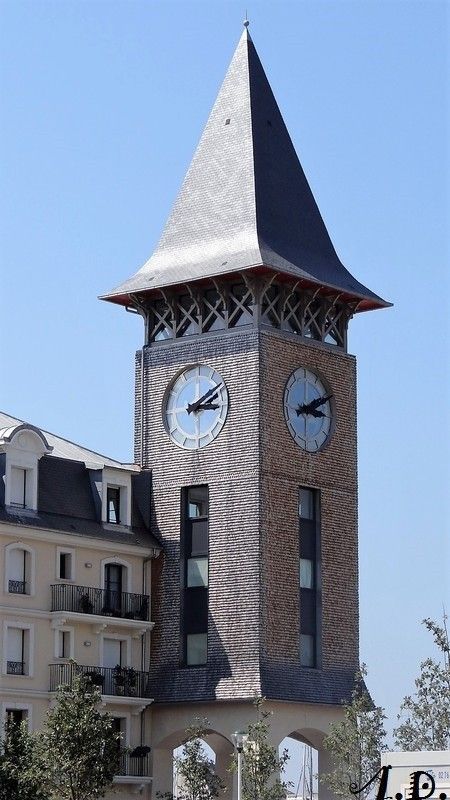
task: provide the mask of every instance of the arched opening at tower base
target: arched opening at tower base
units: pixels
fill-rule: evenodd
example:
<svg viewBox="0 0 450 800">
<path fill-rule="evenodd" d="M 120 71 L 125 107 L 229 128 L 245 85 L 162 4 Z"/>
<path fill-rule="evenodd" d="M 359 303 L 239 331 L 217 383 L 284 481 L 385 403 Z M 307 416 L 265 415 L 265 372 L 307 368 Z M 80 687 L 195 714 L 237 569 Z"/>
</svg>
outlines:
<svg viewBox="0 0 450 800">
<path fill-rule="evenodd" d="M 153 798 L 172 795 L 174 800 L 179 800 L 191 794 L 187 785 L 180 762 L 186 758 L 186 753 L 184 745 L 186 741 L 186 728 L 173 733 L 153 749 L 153 777 L 152 794 Z M 230 770 L 234 751 L 232 743 L 222 735 L 209 728 L 205 733 L 198 737 L 200 744 L 200 757 L 207 759 L 211 767 L 212 773 L 220 778 L 223 787 L 219 795 L 230 799 L 234 796 L 234 777 Z"/>
<path fill-rule="evenodd" d="M 286 796 L 292 800 L 318 800 L 318 750 L 310 744 L 299 738 L 297 734 L 294 733 L 283 739 L 279 746 L 279 756 L 281 757 L 286 750 L 290 758 L 286 763 L 281 779 L 288 785 Z"/>
<path fill-rule="evenodd" d="M 292 752 L 284 777 L 295 785 L 290 790 L 306 800 L 310 800 L 311 794 L 303 792 L 303 779 L 299 779 L 304 757 L 304 747 L 312 747 L 312 771 L 314 776 L 318 775 L 319 779 L 313 778 L 312 785 L 312 800 L 336 800 L 331 791 L 320 782 L 320 774 L 331 771 L 333 766 L 329 753 L 323 748 L 323 740 L 329 729 L 330 724 L 342 718 L 342 707 L 315 704 L 287 703 L 266 700 L 264 708 L 271 713 L 270 720 L 269 743 L 279 750 L 287 744 Z M 226 790 L 221 796 L 226 800 L 237 800 L 237 778 L 229 770 L 234 751 L 232 739 L 233 732 L 246 730 L 249 724 L 255 721 L 254 704 L 250 701 L 242 703 L 202 703 L 202 715 L 209 720 L 207 729 L 201 738 L 210 750 L 206 750 L 214 764 L 216 773 L 225 784 Z M 152 729 L 153 749 L 153 764 L 152 800 L 156 800 L 160 794 L 174 793 L 174 753 L 186 740 L 186 730 L 193 722 L 192 706 L 179 704 L 172 706 L 160 706 L 153 709 Z"/>
</svg>

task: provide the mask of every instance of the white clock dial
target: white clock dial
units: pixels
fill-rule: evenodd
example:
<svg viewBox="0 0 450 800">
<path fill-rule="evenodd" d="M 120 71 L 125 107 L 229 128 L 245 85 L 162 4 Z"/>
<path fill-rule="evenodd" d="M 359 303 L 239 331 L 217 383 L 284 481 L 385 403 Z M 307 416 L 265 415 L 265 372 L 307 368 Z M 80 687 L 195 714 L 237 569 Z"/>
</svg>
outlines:
<svg viewBox="0 0 450 800">
<path fill-rule="evenodd" d="M 318 451 L 329 437 L 332 423 L 331 393 L 327 390 L 318 376 L 310 370 L 299 368 L 288 378 L 284 394 L 284 412 L 288 428 L 292 436 L 299 446 L 310 452 Z"/>
<path fill-rule="evenodd" d="M 165 412 L 165 425 L 168 433 L 173 442 L 182 448 L 193 450 L 206 446 L 218 436 L 225 422 L 228 409 L 228 393 L 224 382 L 218 372 L 206 365 L 197 365 L 183 371 L 175 380 L 169 388 L 166 399 Z"/>
</svg>

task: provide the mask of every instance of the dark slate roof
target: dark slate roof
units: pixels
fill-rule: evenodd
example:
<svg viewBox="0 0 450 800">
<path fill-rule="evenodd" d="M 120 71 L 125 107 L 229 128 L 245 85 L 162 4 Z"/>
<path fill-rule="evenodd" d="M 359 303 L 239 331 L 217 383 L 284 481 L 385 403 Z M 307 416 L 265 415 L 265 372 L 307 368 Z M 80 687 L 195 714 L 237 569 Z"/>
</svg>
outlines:
<svg viewBox="0 0 450 800">
<path fill-rule="evenodd" d="M 0 454 L 0 521 L 20 526 L 53 530 L 60 532 L 141 547 L 148 549 L 161 549 L 162 545 L 150 531 L 151 499 L 151 472 L 147 471 L 131 474 L 132 486 L 132 524 L 130 529 L 116 528 L 110 525 L 104 525 L 101 520 L 101 502 L 95 482 L 96 477 L 101 476 L 101 471 L 89 469 L 83 462 L 47 455 L 40 458 L 38 472 L 38 511 L 20 510 L 4 506 L 4 488 L 5 454 Z"/>
<path fill-rule="evenodd" d="M 144 529 L 133 528 L 129 531 L 125 530 L 113 530 L 112 527 L 107 527 L 96 521 L 73 516 L 68 516 L 54 513 L 22 511 L 0 506 L 0 522 L 36 529 L 44 529 L 107 541 L 142 547 L 149 549 L 161 549 L 161 545 L 154 536 Z"/>
<path fill-rule="evenodd" d="M 251 38 L 245 28 L 240 40 L 179 194 L 155 252 L 138 272 L 103 298 L 118 303 L 129 304 L 131 294 L 156 288 L 263 266 L 326 288 L 330 287 L 362 301 L 361 308 L 375 308 L 390 305 L 357 281 L 341 263 L 335 251 L 303 171 Z"/>
</svg>

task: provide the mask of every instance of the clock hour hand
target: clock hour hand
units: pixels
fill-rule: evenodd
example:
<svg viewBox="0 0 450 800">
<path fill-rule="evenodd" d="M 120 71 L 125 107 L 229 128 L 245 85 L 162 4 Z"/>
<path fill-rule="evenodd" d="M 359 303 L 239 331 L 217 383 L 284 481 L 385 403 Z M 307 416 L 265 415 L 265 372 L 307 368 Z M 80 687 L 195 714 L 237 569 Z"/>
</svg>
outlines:
<svg viewBox="0 0 450 800">
<path fill-rule="evenodd" d="M 197 411 L 202 410 L 215 410 L 219 408 L 219 405 L 208 401 L 208 402 L 203 404 L 196 409 Z M 215 396 L 213 396 L 213 399 L 215 399 Z"/>
<path fill-rule="evenodd" d="M 201 397 L 197 400 L 187 405 L 187 413 L 190 414 L 198 410 L 201 405 L 208 399 L 212 400 L 216 397 L 221 385 L 213 387 L 209 390 Z"/>
<path fill-rule="evenodd" d="M 296 410 L 297 417 L 302 414 L 309 415 L 319 418 L 325 417 L 325 415 L 322 411 L 318 410 L 319 407 L 329 401 L 332 397 L 332 395 L 328 395 L 330 396 L 320 397 L 315 399 L 306 404 L 299 405 L 299 406 Z"/>
</svg>

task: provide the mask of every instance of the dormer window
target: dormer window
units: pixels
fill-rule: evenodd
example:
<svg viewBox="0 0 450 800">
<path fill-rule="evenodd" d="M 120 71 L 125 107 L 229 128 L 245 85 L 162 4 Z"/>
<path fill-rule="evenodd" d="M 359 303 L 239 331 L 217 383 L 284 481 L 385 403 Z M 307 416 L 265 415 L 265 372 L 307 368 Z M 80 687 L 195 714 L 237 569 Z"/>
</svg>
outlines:
<svg viewBox="0 0 450 800">
<path fill-rule="evenodd" d="M 120 487 L 111 486 L 107 486 L 107 521 L 110 523 L 120 524 L 121 520 L 120 509 L 121 504 L 120 501 L 120 494 L 121 492 Z"/>
<path fill-rule="evenodd" d="M 37 510 L 38 485 L 38 466 L 39 460 L 44 454 L 49 454 L 52 450 L 41 431 L 33 426 L 26 424 L 20 424 L 0 431 L 0 452 L 6 453 L 5 472 L 4 478 L 5 484 L 5 505 L 15 510 Z"/>
<path fill-rule="evenodd" d="M 131 474 L 124 470 L 108 467 L 104 467 L 102 477 L 102 519 L 103 523 L 114 525 L 119 525 L 129 527 L 131 524 Z"/>
</svg>

